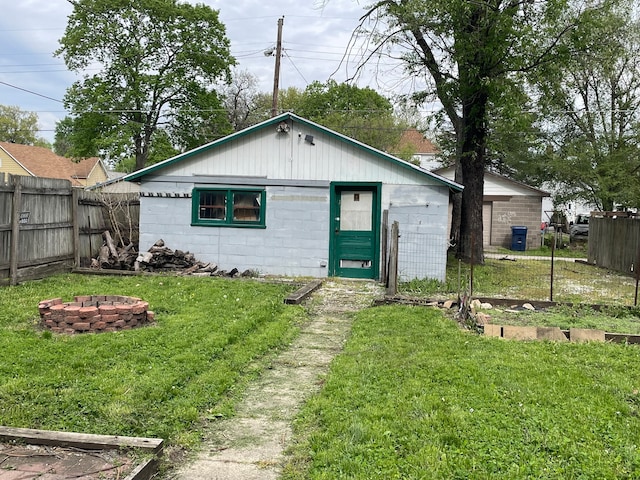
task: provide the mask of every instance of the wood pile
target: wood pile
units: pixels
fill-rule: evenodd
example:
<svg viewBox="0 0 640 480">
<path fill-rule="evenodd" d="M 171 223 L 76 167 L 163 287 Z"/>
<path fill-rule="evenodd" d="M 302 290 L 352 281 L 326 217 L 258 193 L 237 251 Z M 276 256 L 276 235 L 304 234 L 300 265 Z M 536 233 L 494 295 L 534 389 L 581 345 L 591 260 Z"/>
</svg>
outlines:
<svg viewBox="0 0 640 480">
<path fill-rule="evenodd" d="M 159 240 L 146 252 L 138 252 L 134 245 L 116 246 L 110 233 L 106 230 L 103 234 L 104 243 L 97 258 L 92 259 L 91 267 L 97 269 L 105 269 L 126 270 L 140 272 L 161 272 L 174 271 L 186 275 L 213 276 L 253 276 L 253 272 L 247 270 L 241 274 L 236 268 L 229 271 L 219 270 L 217 264 L 198 261 L 192 253 L 171 249 L 166 246 L 163 240 Z"/>
</svg>

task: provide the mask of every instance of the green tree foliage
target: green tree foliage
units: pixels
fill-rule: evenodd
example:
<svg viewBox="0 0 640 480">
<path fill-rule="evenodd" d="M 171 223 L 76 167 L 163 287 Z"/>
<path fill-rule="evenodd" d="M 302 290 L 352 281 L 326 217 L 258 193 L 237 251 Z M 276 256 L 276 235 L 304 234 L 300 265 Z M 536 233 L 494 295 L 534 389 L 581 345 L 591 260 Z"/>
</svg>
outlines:
<svg viewBox="0 0 640 480">
<path fill-rule="evenodd" d="M 44 139 L 37 136 L 38 128 L 38 115 L 33 112 L 28 112 L 23 110 L 16 106 L 10 106 L 0 105 L 0 141 L 8 142 L 26 145 L 32 145 L 50 147 L 49 143 Z"/>
<path fill-rule="evenodd" d="M 296 108 L 296 113 L 302 116 L 364 143 L 382 150 L 387 150 L 397 145 L 404 128 L 394 116 L 392 103 L 373 89 L 367 87 L 362 88 L 346 83 L 338 83 L 330 79 L 327 83 L 313 82 L 303 92 Z"/>
<path fill-rule="evenodd" d="M 438 101 L 455 135 L 456 179 L 465 186 L 460 203 L 455 203 L 452 236 L 458 240 L 459 256 L 468 261 L 481 262 L 483 257 L 482 240 L 482 213 L 484 172 L 490 162 L 488 151 L 492 121 L 500 111 L 518 111 L 521 106 L 508 108 L 520 95 L 511 100 L 505 93 L 522 89 L 523 75 L 546 62 L 559 61 L 568 51 L 559 40 L 569 32 L 581 30 L 583 12 L 573 8 L 564 0 L 548 0 L 540 2 L 489 0 L 476 1 L 464 0 L 380 0 L 374 4 L 364 18 L 363 22 L 370 21 L 375 34 L 371 37 L 377 44 L 377 52 L 387 48 L 392 52 L 401 52 L 408 74 L 423 76 L 430 80 L 425 91 L 415 92 L 414 98 L 419 102 Z"/>
<path fill-rule="evenodd" d="M 611 210 L 618 205 L 640 208 L 640 21 L 631 4 L 624 2 L 605 15 L 591 16 L 592 28 L 571 34 L 565 41 L 572 51 L 581 51 L 581 55 L 573 55 L 560 65 L 548 65 L 536 80 L 543 115 L 538 127 L 545 134 L 546 148 L 541 151 L 537 174 L 544 180 L 553 181 L 561 186 L 556 199 L 558 203 L 581 200 L 591 204 L 593 208 Z"/>
<path fill-rule="evenodd" d="M 165 129 L 174 142 L 182 148 L 210 140 L 220 133 L 200 128 L 213 116 L 220 116 L 221 105 L 213 87 L 230 76 L 229 66 L 234 64 L 224 26 L 219 21 L 218 12 L 202 4 L 193 5 L 173 0 L 75 0 L 60 47 L 56 54 L 63 57 L 68 69 L 83 73 L 88 67 L 101 69 L 98 73 L 75 82 L 65 95 L 65 105 L 72 113 L 73 132 L 69 138 L 75 154 L 93 155 L 101 151 L 113 158 L 135 158 L 135 170 L 144 167 L 149 158 L 158 129 Z M 196 139 L 182 137 L 189 122 L 202 137 Z"/>
</svg>

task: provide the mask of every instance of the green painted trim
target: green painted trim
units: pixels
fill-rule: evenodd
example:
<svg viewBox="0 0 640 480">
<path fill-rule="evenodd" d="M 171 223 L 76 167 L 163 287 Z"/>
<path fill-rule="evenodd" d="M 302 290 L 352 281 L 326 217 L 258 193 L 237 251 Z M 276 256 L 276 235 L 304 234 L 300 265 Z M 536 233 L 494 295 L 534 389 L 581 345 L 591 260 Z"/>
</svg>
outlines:
<svg viewBox="0 0 640 480">
<path fill-rule="evenodd" d="M 373 257 L 371 271 L 376 275 L 371 278 L 378 280 L 380 273 L 381 219 L 382 201 L 382 182 L 340 182 L 331 182 L 330 191 L 330 213 L 331 215 L 329 225 L 329 249 L 328 276 L 335 276 L 339 270 L 338 262 L 339 260 L 336 250 L 335 229 L 335 219 L 339 214 L 337 196 L 337 191 L 352 188 L 374 191 L 375 204 L 373 206 L 374 210 L 373 215 Z M 369 276 L 363 277 L 358 277 L 356 274 L 353 278 L 370 278 Z M 358 273 L 354 268 L 354 274 Z"/>
<path fill-rule="evenodd" d="M 420 168 L 386 153 L 311 121 L 298 116 L 290 112 L 287 112 L 205 145 L 132 173 L 123 178 L 128 181 L 134 181 L 153 173 L 173 164 L 232 141 L 243 137 L 263 128 L 288 120 L 295 121 L 367 152 L 372 155 L 392 163 L 402 168 L 435 181 L 457 191 L 462 191 L 464 187 L 452 181 L 441 176 Z"/>
<path fill-rule="evenodd" d="M 262 228 L 266 228 L 266 192 L 264 189 L 236 188 L 208 188 L 194 187 L 192 193 L 191 226 L 220 227 Z M 243 221 L 233 220 L 232 214 L 233 202 L 233 192 L 252 193 L 260 193 L 260 221 Z M 226 216 L 224 220 L 210 219 L 203 219 L 199 218 L 200 196 L 200 192 L 224 192 L 226 197 L 226 202 L 227 208 L 225 212 Z"/>
</svg>

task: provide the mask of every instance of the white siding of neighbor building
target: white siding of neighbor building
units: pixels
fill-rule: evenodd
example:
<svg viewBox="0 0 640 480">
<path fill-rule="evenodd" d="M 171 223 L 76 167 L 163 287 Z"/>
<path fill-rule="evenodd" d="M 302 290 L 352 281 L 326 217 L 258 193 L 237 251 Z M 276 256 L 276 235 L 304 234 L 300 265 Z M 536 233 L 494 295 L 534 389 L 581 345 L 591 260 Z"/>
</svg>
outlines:
<svg viewBox="0 0 640 480">
<path fill-rule="evenodd" d="M 379 158 L 372 154 L 363 155 L 361 147 L 347 143 L 339 138 L 293 122 L 293 126 L 288 133 L 278 133 L 273 125 L 254 131 L 247 135 L 238 137 L 209 150 L 205 149 L 190 157 L 163 168 L 162 175 L 191 177 L 197 175 L 247 176 L 286 180 L 320 180 L 366 182 L 384 181 L 389 183 L 416 184 L 432 183 L 434 185 L 442 184 L 436 180 L 431 180 L 425 175 L 383 158 Z M 314 146 L 304 140 L 307 134 L 314 136 Z"/>
</svg>

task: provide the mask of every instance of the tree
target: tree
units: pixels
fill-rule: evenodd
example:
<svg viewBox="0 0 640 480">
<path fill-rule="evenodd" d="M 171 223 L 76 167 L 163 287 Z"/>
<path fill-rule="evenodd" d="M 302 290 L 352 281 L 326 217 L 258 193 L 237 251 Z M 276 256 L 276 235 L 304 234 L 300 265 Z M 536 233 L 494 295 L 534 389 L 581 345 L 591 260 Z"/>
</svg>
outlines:
<svg viewBox="0 0 640 480">
<path fill-rule="evenodd" d="M 548 148 L 543 151 L 539 163 L 543 179 L 561 185 L 556 201 L 564 203 L 577 200 L 585 201 L 597 209 L 612 210 L 618 205 L 640 208 L 640 82 L 640 21 L 631 4 L 622 3 L 607 15 L 593 17 L 594 28 L 571 35 L 565 40 L 572 50 L 581 50 L 583 54 L 571 56 L 563 65 L 548 65 L 537 79 L 539 104 L 544 113 L 544 121 L 539 121 L 539 128 L 544 133 Z"/>
<path fill-rule="evenodd" d="M 257 86 L 258 82 L 256 77 L 248 71 L 234 71 L 231 82 L 222 89 L 221 93 L 223 105 L 227 113 L 230 124 L 234 131 L 239 131 L 252 125 L 259 122 L 252 121 L 256 108 L 256 100 L 258 96 Z"/>
<path fill-rule="evenodd" d="M 160 128 L 171 128 L 187 118 L 186 112 L 193 103 L 201 109 L 203 96 L 209 101 L 204 111 L 220 110 L 220 103 L 214 104 L 214 85 L 229 78 L 229 66 L 234 64 L 224 26 L 218 20 L 218 12 L 202 4 L 192 5 L 174 0 L 69 0 L 73 9 L 56 55 L 63 57 L 68 68 L 79 73 L 89 67 L 100 66 L 100 72 L 74 83 L 65 96 L 65 105 L 72 113 L 76 153 L 96 154 L 96 148 L 113 158 L 135 157 L 135 169 L 144 167 L 149 157 L 156 132 Z M 178 120 L 174 119 L 179 111 L 183 116 Z"/>
<path fill-rule="evenodd" d="M 37 136 L 38 128 L 38 115 L 33 112 L 29 112 L 22 110 L 16 106 L 10 106 L 0 105 L 0 141 L 8 142 L 27 145 L 35 145 L 50 148 L 50 144 L 44 139 Z"/>
<path fill-rule="evenodd" d="M 397 145 L 405 126 L 400 124 L 394 115 L 392 103 L 373 89 L 367 87 L 363 88 L 345 83 L 338 84 L 335 80 L 330 80 L 325 83 L 313 82 L 304 90 L 295 109 L 296 113 L 302 116 L 350 137 L 381 150 L 386 150 Z"/>
<path fill-rule="evenodd" d="M 379 0 L 364 16 L 363 25 L 368 19 L 378 29 L 372 39 L 377 42 L 376 52 L 383 52 L 386 47 L 392 53 L 399 51 L 408 73 L 415 76 L 420 75 L 430 80 L 425 91 L 415 92 L 414 98 L 419 101 L 439 101 L 454 133 L 457 164 L 456 180 L 466 187 L 458 203 L 454 202 L 452 236 L 458 243 L 458 256 L 467 261 L 481 263 L 483 259 L 482 236 L 482 213 L 484 173 L 489 161 L 487 153 L 493 109 L 505 105 L 509 100 L 502 92 L 521 90 L 524 73 L 536 68 L 545 62 L 557 61 L 567 54 L 566 48 L 559 40 L 569 32 L 580 29 L 583 12 L 574 10 L 563 0 L 548 0 L 540 2 L 513 0 Z"/>
</svg>

